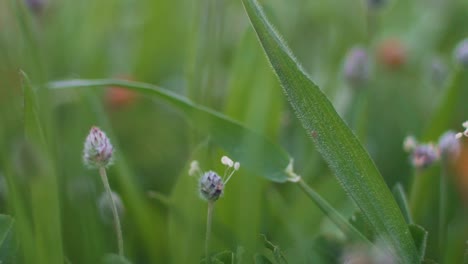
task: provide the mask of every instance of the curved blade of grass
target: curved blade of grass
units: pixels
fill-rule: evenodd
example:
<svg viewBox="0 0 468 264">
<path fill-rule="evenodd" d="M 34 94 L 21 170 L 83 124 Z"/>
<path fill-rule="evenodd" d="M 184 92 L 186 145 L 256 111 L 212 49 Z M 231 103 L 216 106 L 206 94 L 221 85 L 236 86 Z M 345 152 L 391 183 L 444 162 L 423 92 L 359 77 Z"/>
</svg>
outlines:
<svg viewBox="0 0 468 264">
<path fill-rule="evenodd" d="M 58 263 L 63 262 L 63 255 L 60 212 L 58 185 L 52 159 L 47 144 L 43 126 L 41 123 L 41 115 L 38 102 L 38 97 L 31 84 L 27 75 L 22 71 L 20 72 L 24 94 L 24 131 L 27 143 L 31 145 L 31 148 L 36 150 L 38 155 L 42 157 L 40 167 L 42 169 L 37 169 L 32 166 L 27 172 L 30 177 L 35 177 L 35 182 L 30 184 L 31 206 L 32 220 L 32 228 L 39 231 L 34 232 L 34 238 L 37 250 L 35 263 Z M 24 208 L 28 207 L 24 204 L 18 204 L 15 210 L 21 211 L 21 216 L 17 216 L 18 223 L 23 223 L 18 225 L 22 227 L 28 220 L 20 218 L 26 217 Z M 21 244 L 26 239 L 30 240 L 29 236 L 21 236 Z M 25 242 L 29 245 L 30 241 Z"/>
<path fill-rule="evenodd" d="M 279 36 L 267 20 L 256 0 L 242 0 L 246 11 L 270 62 L 280 81 L 287 97 L 306 130 L 311 136 L 318 150 L 329 165 L 348 194 L 355 202 L 369 221 L 377 235 L 385 239 L 394 253 L 396 259 L 402 263 L 417 263 L 421 261 L 406 223 L 391 193 L 370 157 L 355 136 L 336 112 L 329 100 L 311 80 L 294 58 Z"/>
<path fill-rule="evenodd" d="M 351 238 L 366 242 L 366 243 L 370 243 L 368 239 L 351 224 L 337 211 L 313 189 L 309 186 L 301 179 L 298 183 L 299 187 L 304 191 L 306 195 L 312 199 L 316 204 L 330 219 L 348 238 Z"/>
<path fill-rule="evenodd" d="M 159 98 L 171 103 L 191 117 L 197 120 L 197 127 L 207 131 L 211 134 L 212 140 L 224 148 L 234 159 L 239 161 L 244 167 L 248 168 L 254 172 L 276 182 L 283 182 L 287 181 L 288 177 L 284 171 L 289 163 L 289 155 L 281 148 L 259 134 L 247 128 L 238 122 L 220 113 L 195 103 L 186 98 L 154 85 L 143 83 L 119 80 L 105 79 L 97 80 L 75 80 L 52 82 L 48 86 L 53 89 L 61 89 L 83 87 L 100 87 L 117 86 L 131 89 L 140 93 Z M 249 151 L 253 148 L 247 144 L 239 144 L 243 140 L 257 144 L 256 149 L 256 159 L 250 159 Z"/>
<path fill-rule="evenodd" d="M 393 188 L 392 191 L 398 205 L 405 219 L 408 224 L 412 224 L 413 220 L 411 215 L 411 211 L 409 209 L 407 197 L 404 189 L 401 183 L 397 183 Z"/>
</svg>

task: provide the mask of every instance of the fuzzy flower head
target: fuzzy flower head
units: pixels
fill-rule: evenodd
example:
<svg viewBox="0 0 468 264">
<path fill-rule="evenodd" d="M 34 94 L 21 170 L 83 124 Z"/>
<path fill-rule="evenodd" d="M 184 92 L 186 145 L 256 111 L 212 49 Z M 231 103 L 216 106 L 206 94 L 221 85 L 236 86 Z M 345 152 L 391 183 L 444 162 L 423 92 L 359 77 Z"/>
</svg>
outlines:
<svg viewBox="0 0 468 264">
<path fill-rule="evenodd" d="M 460 132 L 455 135 L 456 138 L 458 139 L 464 137 L 462 136 L 468 137 L 468 121 L 464 121 L 466 122 L 462 123 L 462 126 L 466 129 L 462 132 Z"/>
<path fill-rule="evenodd" d="M 410 161 L 414 168 L 419 169 L 424 169 L 428 167 L 436 162 L 440 160 L 440 151 L 438 147 L 431 143 L 425 144 L 419 143 L 413 136 L 409 136 L 404 139 L 403 147 L 405 151 L 410 153 Z"/>
<path fill-rule="evenodd" d="M 411 155 L 410 159 L 413 166 L 417 169 L 424 169 L 430 166 L 439 160 L 440 155 L 439 154 L 439 150 L 432 144 L 423 144 L 416 146 L 412 152 Z"/>
<path fill-rule="evenodd" d="M 454 51 L 454 57 L 457 63 L 459 63 L 462 67 L 467 68 L 468 68 L 468 38 L 466 38 L 460 42 L 456 47 Z"/>
<path fill-rule="evenodd" d="M 91 168 L 95 168 L 106 167 L 112 164 L 113 158 L 113 147 L 109 139 L 104 132 L 97 127 L 92 127 L 89 134 L 86 139 L 84 144 L 83 159 L 85 165 Z"/>
<path fill-rule="evenodd" d="M 219 176 L 216 172 L 212 171 L 202 172 L 197 161 L 192 161 L 190 165 L 189 172 L 190 177 L 196 174 L 200 175 L 199 176 L 199 189 L 200 195 L 204 200 L 211 201 L 216 201 L 222 196 L 225 186 L 232 176 L 240 167 L 240 163 L 232 161 L 229 157 L 223 156 L 221 159 L 221 163 L 227 167 L 223 176 L 224 177 Z"/>
<path fill-rule="evenodd" d="M 348 84 L 352 87 L 358 87 L 366 84 L 369 79 L 370 73 L 369 61 L 369 57 L 367 52 L 364 48 L 358 47 L 353 47 L 348 53 L 345 60 L 344 65 L 344 77 Z"/>
<path fill-rule="evenodd" d="M 440 151 L 441 157 L 444 159 L 455 159 L 457 158 L 459 154 L 461 149 L 461 145 L 459 140 L 460 139 L 456 138 L 456 133 L 452 131 L 446 131 L 439 139 L 438 146 Z"/>
</svg>

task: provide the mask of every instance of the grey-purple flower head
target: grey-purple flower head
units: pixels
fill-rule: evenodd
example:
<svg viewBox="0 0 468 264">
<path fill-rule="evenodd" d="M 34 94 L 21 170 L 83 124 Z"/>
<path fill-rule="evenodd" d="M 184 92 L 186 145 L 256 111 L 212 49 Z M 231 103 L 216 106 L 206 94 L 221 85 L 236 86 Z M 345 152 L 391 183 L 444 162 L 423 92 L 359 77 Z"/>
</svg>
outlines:
<svg viewBox="0 0 468 264">
<path fill-rule="evenodd" d="M 454 51 L 454 57 L 457 63 L 458 63 L 464 67 L 464 68 L 468 68 L 468 38 L 465 38 L 465 39 L 460 42 L 459 42 Z"/>
<path fill-rule="evenodd" d="M 222 178 L 215 171 L 210 171 L 202 172 L 197 161 L 192 161 L 190 165 L 189 171 L 189 175 L 193 176 L 197 174 L 200 176 L 199 181 L 199 188 L 200 196 L 204 199 L 208 201 L 215 201 L 219 199 L 223 194 L 224 189 L 226 185 L 234 173 L 240 169 L 240 163 L 232 161 L 229 157 L 223 156 L 221 159 L 221 163 L 226 166 L 226 170 Z"/>
<path fill-rule="evenodd" d="M 366 84 L 369 79 L 370 75 L 369 57 L 367 52 L 364 48 L 360 47 L 353 47 L 348 53 L 345 59 L 344 66 L 344 76 L 349 85 L 353 87 L 358 87 Z"/>
<path fill-rule="evenodd" d="M 432 165 L 440 159 L 440 152 L 437 146 L 431 143 L 423 144 L 418 143 L 414 137 L 408 136 L 405 140 L 403 146 L 405 151 L 410 152 L 410 161 L 414 168 L 419 169 L 424 169 Z"/>
<path fill-rule="evenodd" d="M 199 187 L 200 195 L 206 200 L 211 201 L 215 201 L 219 199 L 219 198 L 223 193 L 224 187 L 224 183 L 221 177 L 216 173 L 212 171 L 208 171 L 203 174 L 199 181 Z"/>
<path fill-rule="evenodd" d="M 109 139 L 104 132 L 97 127 L 92 127 L 89 134 L 86 139 L 84 144 L 83 159 L 85 165 L 91 168 L 95 168 L 106 167 L 112 164 L 113 160 L 113 147 Z"/>
<path fill-rule="evenodd" d="M 461 145 L 460 141 L 461 140 L 456 137 L 456 133 L 453 131 L 446 131 L 439 139 L 438 145 L 439 147 L 440 153 L 442 158 L 446 160 L 449 159 L 457 159 L 458 156 L 461 150 Z"/>
</svg>

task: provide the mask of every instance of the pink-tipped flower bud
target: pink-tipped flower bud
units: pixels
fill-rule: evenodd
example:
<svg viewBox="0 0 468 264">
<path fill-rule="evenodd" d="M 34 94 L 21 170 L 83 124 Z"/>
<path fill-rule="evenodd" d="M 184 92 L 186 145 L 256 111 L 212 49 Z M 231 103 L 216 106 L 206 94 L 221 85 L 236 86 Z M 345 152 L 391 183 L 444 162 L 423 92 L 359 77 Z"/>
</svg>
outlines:
<svg viewBox="0 0 468 264">
<path fill-rule="evenodd" d="M 439 152 L 437 148 L 433 145 L 431 144 L 423 144 L 415 147 L 411 155 L 411 162 L 414 167 L 418 169 L 423 169 L 428 167 L 433 164 L 437 161 L 439 160 Z"/>
<path fill-rule="evenodd" d="M 353 47 L 348 53 L 345 60 L 344 65 L 344 76 L 347 82 L 353 87 L 358 87 L 367 83 L 370 73 L 369 61 L 369 57 L 367 52 L 364 48 L 358 47 Z"/>
<path fill-rule="evenodd" d="M 209 171 L 204 173 L 204 175 L 200 178 L 199 185 L 199 189 L 201 197 L 208 201 L 214 201 L 218 200 L 221 195 L 222 195 L 224 187 L 224 183 L 221 177 L 216 173 L 212 171 Z"/>
<path fill-rule="evenodd" d="M 459 139 L 456 138 L 456 133 L 452 131 L 446 131 L 439 139 L 438 146 L 440 151 L 441 157 L 445 159 L 456 159 L 458 156 L 461 150 L 461 145 Z"/>
<path fill-rule="evenodd" d="M 463 67 L 468 68 L 468 38 L 466 38 L 460 42 L 456 47 L 454 51 L 454 57 L 457 63 L 458 63 L 463 66 Z"/>
<path fill-rule="evenodd" d="M 83 159 L 85 165 L 91 168 L 95 168 L 106 167 L 112 164 L 113 158 L 113 147 L 109 139 L 104 132 L 97 127 L 92 127 L 89 134 L 86 139 L 84 144 Z"/>
</svg>

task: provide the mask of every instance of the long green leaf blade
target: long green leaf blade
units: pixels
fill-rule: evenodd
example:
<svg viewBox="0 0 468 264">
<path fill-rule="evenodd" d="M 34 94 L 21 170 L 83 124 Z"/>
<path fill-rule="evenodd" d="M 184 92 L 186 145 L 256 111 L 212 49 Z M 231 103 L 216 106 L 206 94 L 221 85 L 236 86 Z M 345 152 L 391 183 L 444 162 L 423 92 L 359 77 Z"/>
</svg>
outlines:
<svg viewBox="0 0 468 264">
<path fill-rule="evenodd" d="M 337 113 L 327 98 L 305 73 L 266 18 L 256 0 L 243 0 L 244 6 L 254 28 L 270 62 L 280 81 L 287 97 L 306 130 L 310 135 L 318 150 L 332 169 L 345 190 L 360 208 L 371 224 L 377 235 L 385 239 L 393 251 L 396 258 L 402 263 L 419 263 L 420 259 L 411 235 L 403 217 L 392 195 L 370 157 L 354 135 Z"/>
<path fill-rule="evenodd" d="M 143 83 L 119 80 L 103 79 L 97 80 L 72 80 L 49 83 L 48 87 L 52 89 L 59 89 L 85 87 L 100 87 L 117 86 L 131 89 L 144 94 L 162 99 L 173 104 L 190 116 L 198 121 L 197 127 L 210 133 L 211 139 L 223 148 L 236 160 L 240 161 L 243 166 L 262 176 L 276 182 L 283 182 L 287 181 L 288 175 L 284 172 L 290 161 L 289 155 L 284 150 L 261 135 L 249 129 L 238 122 L 220 113 L 195 103 L 186 98 L 154 85 Z M 254 150 L 256 158 L 252 159 L 252 150 Z M 248 142 L 248 144 L 241 144 L 241 142 Z"/>
<path fill-rule="evenodd" d="M 14 221 L 10 216 L 6 215 L 0 215 L 0 264 L 2 261 L 6 261 L 10 259 L 11 259 L 16 252 L 16 247 L 13 235 L 13 231 Z"/>
</svg>

